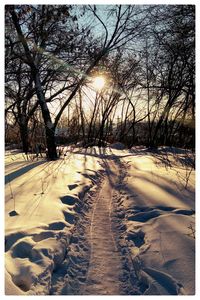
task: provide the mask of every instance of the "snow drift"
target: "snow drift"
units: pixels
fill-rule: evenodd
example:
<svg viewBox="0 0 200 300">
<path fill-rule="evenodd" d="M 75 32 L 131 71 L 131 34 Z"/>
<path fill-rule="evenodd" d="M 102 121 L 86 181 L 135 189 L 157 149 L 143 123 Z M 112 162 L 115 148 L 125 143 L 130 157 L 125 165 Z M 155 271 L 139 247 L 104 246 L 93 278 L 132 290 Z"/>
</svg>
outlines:
<svg viewBox="0 0 200 300">
<path fill-rule="evenodd" d="M 70 238 L 72 234 L 74 225 L 78 217 L 78 213 L 82 207 L 84 194 L 91 189 L 95 188 L 95 184 L 101 174 L 102 169 L 96 157 L 88 157 L 81 155 L 69 153 L 60 160 L 52 162 L 48 162 L 42 159 L 38 161 L 26 161 L 21 153 L 6 153 L 6 169 L 5 210 L 6 244 L 5 248 L 6 278 L 6 294 L 18 295 L 23 294 L 48 294 L 50 288 L 52 272 L 57 269 L 65 257 Z"/>
<path fill-rule="evenodd" d="M 145 149 L 132 149 L 133 157 L 131 154 L 124 156 L 123 160 L 128 166 L 124 179 L 119 186 L 119 190 L 116 195 L 118 206 L 118 211 L 124 211 L 125 218 L 121 221 L 125 226 L 124 237 L 131 257 L 132 263 L 138 279 L 141 284 L 141 288 L 142 294 L 149 295 L 176 295 L 180 294 L 193 295 L 195 291 L 195 207 L 194 196 L 195 172 L 193 168 L 193 154 L 184 150 L 168 149 L 162 148 L 155 152 L 149 152 Z"/>
</svg>

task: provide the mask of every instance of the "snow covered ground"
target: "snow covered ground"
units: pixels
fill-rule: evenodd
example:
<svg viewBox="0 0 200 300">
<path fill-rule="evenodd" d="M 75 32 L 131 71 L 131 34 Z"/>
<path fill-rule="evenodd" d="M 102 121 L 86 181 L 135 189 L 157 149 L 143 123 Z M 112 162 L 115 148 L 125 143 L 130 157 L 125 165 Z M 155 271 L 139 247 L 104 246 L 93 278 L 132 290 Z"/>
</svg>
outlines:
<svg viewBox="0 0 200 300">
<path fill-rule="evenodd" d="M 123 222 L 126 227 L 125 236 L 132 260 L 133 265 L 139 279 L 141 280 L 145 295 L 153 295 L 182 294 L 191 295 L 195 293 L 195 262 L 194 258 L 195 254 L 195 216 L 194 218 L 195 202 L 194 188 L 195 182 L 195 172 L 192 168 L 192 155 L 176 148 L 173 152 L 163 148 L 156 153 L 133 149 L 133 155 L 124 156 L 124 160 L 128 166 L 124 180 L 119 187 L 119 191 L 116 195 L 118 204 L 118 209 L 125 212 L 125 217 Z"/>
<path fill-rule="evenodd" d="M 66 251 L 76 218 L 77 213 L 82 204 L 80 200 L 86 192 L 94 186 L 102 169 L 98 161 L 99 158 L 91 156 L 89 158 L 83 155 L 75 154 L 71 153 L 57 161 L 48 162 L 41 158 L 37 161 L 25 161 L 23 156 L 19 153 L 14 154 L 6 152 L 5 183 L 6 181 L 5 197 L 6 259 L 6 280 L 10 284 L 6 284 L 6 294 L 16 294 L 16 292 L 32 294 L 48 294 L 52 271 L 58 267 L 64 258 Z"/>
<path fill-rule="evenodd" d="M 48 162 L 43 159 L 26 161 L 22 153 L 6 151 L 5 183 L 5 223 L 6 245 L 5 249 L 6 277 L 6 294 L 17 295 L 15 294 L 36 295 L 49 294 L 52 275 L 61 265 L 67 255 L 67 251 L 74 228 L 78 223 L 80 212 L 84 206 L 84 195 L 91 194 L 91 201 L 95 201 L 95 190 L 100 187 L 102 175 L 107 176 L 104 171 L 108 168 L 112 159 L 121 175 L 120 181 L 114 188 L 113 203 L 119 223 L 123 228 L 118 239 L 119 244 L 124 241 L 131 259 L 135 276 L 139 282 L 140 294 L 149 295 L 183 294 L 192 295 L 195 291 L 194 283 L 195 269 L 194 261 L 195 253 L 195 224 L 194 213 L 195 209 L 194 196 L 195 172 L 191 166 L 193 161 L 191 153 L 178 149 L 161 148 L 158 152 L 149 152 L 143 148 L 135 148 L 131 150 L 120 149 L 117 145 L 113 147 L 100 149 L 96 147 L 85 149 L 75 148 L 60 160 L 52 162 Z"/>
</svg>

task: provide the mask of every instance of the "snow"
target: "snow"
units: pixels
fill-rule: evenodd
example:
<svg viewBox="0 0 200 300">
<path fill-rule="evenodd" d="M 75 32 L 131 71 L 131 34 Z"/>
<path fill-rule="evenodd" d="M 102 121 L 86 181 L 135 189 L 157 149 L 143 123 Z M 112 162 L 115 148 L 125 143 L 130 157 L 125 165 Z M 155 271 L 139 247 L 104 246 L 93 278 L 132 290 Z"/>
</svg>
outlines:
<svg viewBox="0 0 200 300">
<path fill-rule="evenodd" d="M 68 248 L 77 221 L 84 205 L 86 205 L 84 195 L 90 195 L 90 200 L 95 203 L 96 199 L 95 189 L 100 188 L 103 169 L 107 191 L 112 186 L 113 192 L 106 192 L 104 183 L 102 193 L 104 201 L 109 201 L 110 196 L 117 207 L 118 221 L 123 229 L 120 239 L 124 239 L 142 295 L 193 295 L 195 291 L 195 264 L 194 260 L 195 252 L 195 172 L 192 167 L 193 161 L 193 156 L 191 152 L 180 149 L 162 147 L 155 151 L 150 151 L 146 148 L 136 147 L 128 151 L 120 147 L 103 148 L 93 147 L 86 149 L 71 147 L 67 155 L 56 161 L 49 162 L 42 158 L 33 161 L 28 160 L 18 151 L 6 151 L 5 159 L 6 163 L 5 174 L 6 185 L 5 192 L 5 217 L 6 251 L 5 255 L 6 271 L 6 295 L 48 295 L 51 284 L 52 274 L 60 269 L 65 258 L 68 254 Z M 103 210 L 99 215 L 97 210 L 102 210 L 100 201 L 93 215 L 93 227 L 98 227 L 98 219 L 104 218 Z M 119 178 L 121 182 L 109 180 L 113 174 Z M 96 236 L 96 240 L 103 242 L 105 237 Z M 106 260 L 109 265 L 109 253 Z"/>
<path fill-rule="evenodd" d="M 194 259 L 195 243 L 193 232 L 195 220 L 194 218 L 195 200 L 194 193 L 195 173 L 192 169 L 187 184 L 187 188 L 185 188 L 185 179 L 188 169 L 182 164 L 175 163 L 174 156 L 167 150 L 169 162 L 171 166 L 166 166 L 167 161 L 160 161 L 161 157 L 153 154 L 143 152 L 133 158 L 127 157 L 123 158 L 129 166 L 128 173 L 125 178 L 125 182 L 120 186 L 120 193 L 119 197 L 121 209 L 125 210 L 125 218 L 126 231 L 125 235 L 132 259 L 133 264 L 137 270 L 137 276 L 146 286 L 144 294 L 150 295 L 155 294 L 159 295 L 180 294 L 193 295 L 195 292 L 194 280 L 195 282 L 195 263 Z M 180 161 L 180 152 L 178 157 Z"/>
<path fill-rule="evenodd" d="M 6 152 L 6 177 L 5 202 L 6 254 L 5 258 L 7 275 L 6 278 L 6 290 L 8 290 L 8 294 L 19 294 L 23 293 L 28 294 L 48 294 L 52 271 L 57 268 L 64 258 L 75 221 L 76 215 L 81 205 L 81 200 L 86 192 L 93 187 L 95 182 L 101 174 L 102 169 L 96 157 L 88 157 L 77 154 L 69 154 L 58 161 L 48 162 L 43 159 L 36 161 L 25 161 L 21 153 L 14 154 Z"/>
</svg>

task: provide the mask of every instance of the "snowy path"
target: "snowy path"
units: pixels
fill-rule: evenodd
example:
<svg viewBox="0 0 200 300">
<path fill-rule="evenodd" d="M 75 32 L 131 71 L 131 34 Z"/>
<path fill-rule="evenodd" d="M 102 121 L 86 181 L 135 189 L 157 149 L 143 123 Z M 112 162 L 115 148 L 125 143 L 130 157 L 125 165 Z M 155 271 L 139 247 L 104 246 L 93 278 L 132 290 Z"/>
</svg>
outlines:
<svg viewBox="0 0 200 300">
<path fill-rule="evenodd" d="M 112 198 L 113 190 L 118 178 L 118 170 L 113 162 L 110 165 L 111 169 L 107 177 L 106 176 L 101 188 L 99 195 L 96 201 L 92 216 L 91 224 L 89 234 L 89 238 L 91 246 L 91 253 L 89 267 L 86 282 L 82 290 L 82 294 L 95 295 L 120 295 L 122 292 L 121 280 L 122 276 L 122 265 L 121 256 L 117 248 L 113 233 L 114 228 L 111 224 Z"/>
<path fill-rule="evenodd" d="M 130 271 L 127 265 L 127 260 L 121 250 L 117 241 L 121 233 L 119 227 L 120 223 L 115 210 L 115 197 L 121 177 L 124 173 L 126 167 L 115 156 L 110 159 L 102 159 L 101 163 L 106 171 L 104 178 L 102 178 L 101 183 L 96 186 L 94 190 L 89 192 L 84 198 L 84 206 L 80 212 L 78 221 L 74 229 L 71 241 L 68 249 L 66 257 L 59 269 L 53 273 L 50 295 L 114 295 L 137 294 L 137 292 L 130 282 Z"/>
<path fill-rule="evenodd" d="M 171 157 L 173 167 L 167 169 L 150 153 L 137 155 L 126 152 L 113 153 L 110 149 L 99 153 L 94 149 L 88 149 L 89 153 L 82 153 L 70 154 L 67 158 L 54 162 L 43 162 L 32 168 L 33 163 L 16 160 L 16 164 L 8 165 L 6 191 L 5 195 L 6 205 L 6 294 L 43 295 L 161 295 L 194 294 L 195 246 L 194 178 L 195 170 L 191 174 L 187 189 L 183 187 L 186 182 L 180 182 L 180 175 L 185 179 L 185 170 L 182 165 L 176 165 Z M 16 210 L 18 214 L 12 215 L 14 197 L 16 201 Z"/>
</svg>

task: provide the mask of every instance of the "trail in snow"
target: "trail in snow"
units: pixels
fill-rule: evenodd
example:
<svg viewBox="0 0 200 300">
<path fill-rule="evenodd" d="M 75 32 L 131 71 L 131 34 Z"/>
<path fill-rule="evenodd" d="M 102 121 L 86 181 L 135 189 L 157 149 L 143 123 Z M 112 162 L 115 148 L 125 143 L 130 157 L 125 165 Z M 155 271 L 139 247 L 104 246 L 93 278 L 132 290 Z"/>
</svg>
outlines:
<svg viewBox="0 0 200 300">
<path fill-rule="evenodd" d="M 122 261 L 121 256 L 116 244 L 113 231 L 115 229 L 111 224 L 112 198 L 113 190 L 119 175 L 117 169 L 112 162 L 111 172 L 106 176 L 102 186 L 93 211 L 89 235 L 89 239 L 91 246 L 91 253 L 86 282 L 82 289 L 81 293 L 91 295 L 119 295 L 123 293 L 121 280 L 123 275 L 122 267 Z"/>
<path fill-rule="evenodd" d="M 102 164 L 106 165 L 106 173 L 101 184 L 97 186 L 99 187 L 84 198 L 84 207 L 80 212 L 79 219 L 76 225 L 71 242 L 67 251 L 67 256 L 59 270 L 54 273 L 52 278 L 51 295 L 112 295 L 139 294 L 131 284 L 130 279 L 130 271 L 127 265 L 127 261 L 125 255 L 121 250 L 117 243 L 120 233 L 119 227 L 120 223 L 115 214 L 114 205 L 114 197 L 122 172 L 122 166 L 116 159 L 104 159 Z"/>
<path fill-rule="evenodd" d="M 6 253 L 9 282 L 18 287 L 25 293 L 29 294 L 74 295 L 142 295 L 163 295 L 194 294 L 194 214 L 192 190 L 183 190 L 179 193 L 174 170 L 166 170 L 161 166 L 155 164 L 155 159 L 151 156 L 135 157 L 130 161 L 130 154 L 121 156 L 110 153 L 104 156 L 95 154 L 88 157 L 84 155 L 81 161 L 81 154 L 71 161 L 71 167 L 65 165 L 65 159 L 52 165 L 48 163 L 29 170 L 28 177 L 14 169 L 12 182 L 12 186 L 18 205 L 17 210 L 21 213 L 14 218 L 7 218 L 8 235 Z M 7 213 L 11 210 L 10 192 L 7 188 Z M 18 294 L 17 290 L 12 290 L 10 294 Z M 27 195 L 32 196 L 27 203 Z M 101 169 L 105 172 L 102 178 Z M 66 195 L 66 181 L 68 190 Z"/>
</svg>

